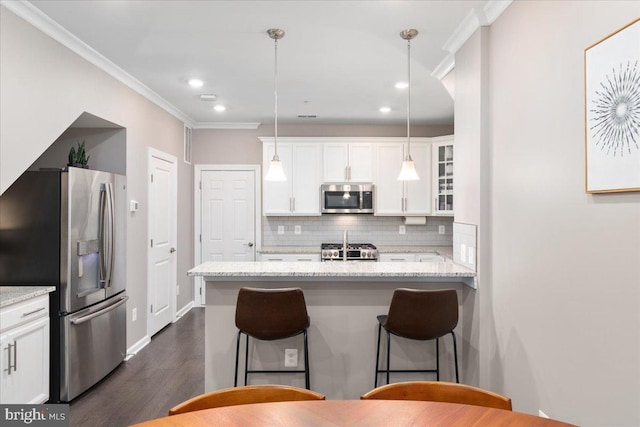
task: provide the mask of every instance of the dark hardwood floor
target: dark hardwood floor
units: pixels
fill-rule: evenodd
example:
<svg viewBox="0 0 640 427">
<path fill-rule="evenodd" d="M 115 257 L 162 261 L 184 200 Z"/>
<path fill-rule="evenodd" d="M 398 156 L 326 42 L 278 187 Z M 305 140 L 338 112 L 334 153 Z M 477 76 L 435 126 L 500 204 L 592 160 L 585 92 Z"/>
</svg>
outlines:
<svg viewBox="0 0 640 427">
<path fill-rule="evenodd" d="M 204 308 L 193 308 L 177 322 L 170 325 L 154 336 L 149 344 L 134 357 L 123 363 L 106 378 L 98 384 L 73 401 L 70 406 L 70 427 L 120 427 L 167 415 L 168 410 L 175 405 L 194 396 L 204 392 Z"/>
</svg>

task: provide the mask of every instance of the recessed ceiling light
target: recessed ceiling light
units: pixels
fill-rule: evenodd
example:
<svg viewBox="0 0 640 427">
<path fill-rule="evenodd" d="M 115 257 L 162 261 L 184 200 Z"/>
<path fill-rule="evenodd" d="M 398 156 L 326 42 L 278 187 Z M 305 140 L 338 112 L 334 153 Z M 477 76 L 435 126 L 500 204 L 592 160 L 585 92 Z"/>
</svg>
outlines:
<svg viewBox="0 0 640 427">
<path fill-rule="evenodd" d="M 214 110 L 218 112 L 222 112 L 226 110 L 226 107 L 223 105 L 222 105 L 219 104 L 214 106 Z"/>
<path fill-rule="evenodd" d="M 395 85 L 395 88 L 400 89 L 406 89 L 408 87 L 408 83 L 403 81 L 399 82 L 398 81 Z"/>
<path fill-rule="evenodd" d="M 198 79 L 190 79 L 188 82 L 188 83 L 191 87 L 198 88 L 202 87 L 203 85 L 203 81 Z"/>
<path fill-rule="evenodd" d="M 391 108 L 386 106 L 382 107 L 381 106 L 379 110 L 381 113 L 385 113 L 385 114 L 390 112 L 391 110 Z"/>
</svg>

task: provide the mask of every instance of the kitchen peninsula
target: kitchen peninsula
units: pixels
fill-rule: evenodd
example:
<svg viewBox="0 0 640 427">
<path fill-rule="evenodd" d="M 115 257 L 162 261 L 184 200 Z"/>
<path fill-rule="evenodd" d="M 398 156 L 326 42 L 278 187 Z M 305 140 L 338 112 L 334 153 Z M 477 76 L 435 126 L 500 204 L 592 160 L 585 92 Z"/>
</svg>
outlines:
<svg viewBox="0 0 640 427">
<path fill-rule="evenodd" d="M 471 330 L 465 327 L 463 304 L 465 293 L 474 292 L 476 272 L 450 262 L 296 262 L 206 262 L 189 271 L 189 276 L 202 276 L 206 282 L 205 383 L 205 392 L 233 386 L 236 340 L 235 311 L 238 289 L 243 286 L 272 288 L 281 287 L 300 287 L 304 292 L 311 323 L 308 334 L 309 338 L 311 389 L 326 395 L 330 399 L 357 399 L 360 395 L 373 388 L 377 337 L 377 315 L 386 314 L 395 288 L 437 289 L 452 288 L 457 290 L 460 307 L 460 317 L 456 332 L 458 339 L 460 363 L 465 356 Z M 254 369 L 284 369 L 284 349 L 298 349 L 302 368 L 302 337 L 297 337 L 270 342 L 251 340 L 249 362 Z M 435 364 L 435 342 L 420 342 L 398 339 L 398 345 L 392 346 L 392 369 L 432 368 Z M 281 383 L 304 387 L 303 375 L 271 374 L 249 375 L 249 384 Z M 440 340 L 441 380 L 454 381 L 452 343 L 449 336 Z M 421 377 L 426 379 L 428 374 L 393 374 L 392 381 Z M 239 349 L 242 355 L 245 343 L 244 338 Z M 238 383 L 242 386 L 242 374 Z M 241 355 L 240 372 L 243 365 Z"/>
</svg>

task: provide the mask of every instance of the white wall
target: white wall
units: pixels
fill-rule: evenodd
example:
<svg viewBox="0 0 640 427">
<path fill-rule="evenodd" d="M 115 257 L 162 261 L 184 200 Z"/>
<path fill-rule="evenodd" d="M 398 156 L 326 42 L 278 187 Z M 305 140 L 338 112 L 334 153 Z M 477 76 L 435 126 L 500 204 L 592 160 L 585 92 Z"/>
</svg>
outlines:
<svg viewBox="0 0 640 427">
<path fill-rule="evenodd" d="M 28 24 L 5 8 L 0 6 L 0 192 L 4 191 L 24 171 L 85 111 L 127 129 L 126 166 L 128 190 L 127 198 L 141 201 L 139 212 L 128 214 L 127 235 L 127 283 L 130 299 L 128 303 L 127 345 L 130 346 L 146 336 L 146 293 L 147 221 L 147 147 L 153 147 L 178 157 L 178 282 L 181 289 L 178 309 L 192 299 L 192 285 L 185 273 L 192 263 L 192 167 L 182 162 L 183 152 L 183 123 Z M 138 307 L 138 321 L 132 324 L 130 317 L 132 307 Z"/>
<path fill-rule="evenodd" d="M 262 144 L 258 137 L 272 137 L 274 130 L 273 124 L 264 124 L 253 130 L 229 130 L 195 129 L 193 133 L 193 158 L 195 163 L 202 164 L 262 164 Z M 349 125 L 296 125 L 278 124 L 278 137 L 284 137 L 288 136 L 301 137 L 359 137 L 368 136 L 375 137 L 394 136 L 406 136 L 406 126 L 371 125 L 367 126 Z M 439 126 L 411 126 L 411 135 L 415 137 L 429 137 L 449 135 L 453 134 L 453 126 L 443 125 Z"/>
<path fill-rule="evenodd" d="M 585 426 L 640 426 L 640 193 L 589 195 L 585 191 L 583 50 L 640 15 L 640 3 L 628 1 L 517 1 L 490 27 L 485 48 L 474 37 L 456 57 L 456 181 L 460 182 L 460 167 L 490 169 L 490 218 L 488 230 L 480 213 L 480 230 L 491 243 L 488 255 L 483 245 L 480 256 L 491 259 L 489 277 L 484 270 L 479 288 L 480 384 L 511 396 L 515 410 L 536 414 L 540 409 L 553 418 Z M 464 66 L 478 67 L 468 55 L 482 56 L 488 53 L 489 92 L 477 91 L 478 99 L 468 99 L 464 105 L 458 105 L 464 84 L 458 77 L 478 72 Z M 487 140 L 468 137 L 467 155 L 485 150 L 489 157 L 467 156 L 464 164 L 460 134 L 467 130 L 484 132 L 483 126 L 469 117 L 479 103 L 488 102 L 491 122 Z M 474 220 L 471 209 L 455 213 Z M 456 186 L 458 200 L 473 195 L 461 193 L 461 186 Z M 459 114 L 459 109 L 466 109 L 467 118 Z M 487 288 L 492 300 L 483 299 Z"/>
</svg>

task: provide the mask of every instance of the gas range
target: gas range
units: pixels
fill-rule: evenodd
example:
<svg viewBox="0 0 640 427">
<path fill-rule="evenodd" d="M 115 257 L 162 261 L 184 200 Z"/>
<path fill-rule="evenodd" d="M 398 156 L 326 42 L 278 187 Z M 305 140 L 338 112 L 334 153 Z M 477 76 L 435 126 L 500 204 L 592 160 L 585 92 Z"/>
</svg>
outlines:
<svg viewBox="0 0 640 427">
<path fill-rule="evenodd" d="M 363 243 L 349 243 L 347 246 L 347 254 L 346 261 L 378 261 L 378 254 L 377 249 L 373 244 Z M 323 243 L 321 246 L 321 257 L 322 261 L 343 261 L 343 244 L 337 243 Z"/>
</svg>

